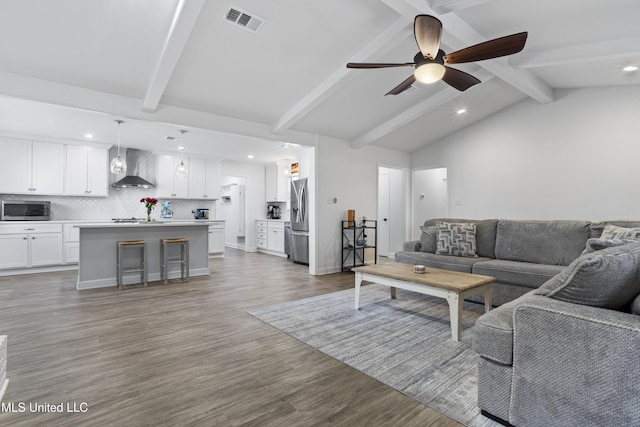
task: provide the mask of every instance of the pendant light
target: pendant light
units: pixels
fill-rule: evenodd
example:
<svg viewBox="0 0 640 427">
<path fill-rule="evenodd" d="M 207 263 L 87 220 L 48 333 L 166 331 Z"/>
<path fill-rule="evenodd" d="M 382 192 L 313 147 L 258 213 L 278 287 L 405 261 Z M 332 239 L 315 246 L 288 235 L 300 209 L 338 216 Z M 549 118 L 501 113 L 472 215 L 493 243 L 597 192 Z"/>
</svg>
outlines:
<svg viewBox="0 0 640 427">
<path fill-rule="evenodd" d="M 110 171 L 115 174 L 125 174 L 127 169 L 127 165 L 125 160 L 120 155 L 120 131 L 121 125 L 125 122 L 122 120 L 113 120 L 118 126 L 118 138 L 117 155 L 111 160 L 110 165 Z"/>
<path fill-rule="evenodd" d="M 180 146 L 178 150 L 181 150 L 182 154 L 181 162 L 176 166 L 175 172 L 175 176 L 179 178 L 185 178 L 187 174 L 187 168 L 184 162 L 184 146 Z M 184 138 L 184 134 L 188 132 L 185 130 L 181 130 L 179 131 L 182 135 L 183 140 Z"/>
</svg>

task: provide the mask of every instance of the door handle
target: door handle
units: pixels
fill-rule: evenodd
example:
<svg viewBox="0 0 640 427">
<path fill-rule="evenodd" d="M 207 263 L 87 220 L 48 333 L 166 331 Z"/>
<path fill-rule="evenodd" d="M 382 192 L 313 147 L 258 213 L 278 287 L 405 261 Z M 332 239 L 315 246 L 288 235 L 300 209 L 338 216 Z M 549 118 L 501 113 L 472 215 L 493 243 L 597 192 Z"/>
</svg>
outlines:
<svg viewBox="0 0 640 427">
<path fill-rule="evenodd" d="M 387 218 L 385 218 L 382 220 L 386 222 L 387 220 Z"/>
</svg>

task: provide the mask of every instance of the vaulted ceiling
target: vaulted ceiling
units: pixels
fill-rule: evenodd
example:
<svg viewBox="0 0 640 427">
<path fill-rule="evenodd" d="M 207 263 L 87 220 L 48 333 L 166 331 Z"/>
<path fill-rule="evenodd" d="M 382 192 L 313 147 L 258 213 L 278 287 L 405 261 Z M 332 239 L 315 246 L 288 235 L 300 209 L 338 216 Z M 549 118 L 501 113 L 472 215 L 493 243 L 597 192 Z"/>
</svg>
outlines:
<svg viewBox="0 0 640 427">
<path fill-rule="evenodd" d="M 411 152 L 524 99 L 543 104 L 554 102 L 556 89 L 640 84 L 640 72 L 623 72 L 622 67 L 640 64 L 640 3 L 636 0 L 549 0 L 527 1 L 503 0 L 270 0 L 0 0 L 0 132 L 81 140 L 91 132 L 95 141 L 115 143 L 116 132 L 113 120 L 120 117 L 127 122 L 122 134 L 129 146 L 169 151 L 176 148 L 163 137 L 179 135 L 178 129 L 188 129 L 187 150 L 241 161 L 250 153 L 262 162 L 287 157 L 281 142 L 314 145 L 316 133 L 344 140 L 354 148 L 372 145 Z M 443 22 L 442 47 L 447 53 L 494 38 L 523 31 L 530 33 L 524 50 L 510 57 L 454 66 L 479 78 L 483 82 L 462 93 L 439 81 L 431 85 L 414 84 L 414 88 L 394 97 L 383 95 L 411 74 L 412 68 L 365 70 L 346 69 L 346 62 L 410 62 L 418 50 L 413 35 L 413 20 L 416 14 L 433 14 Z M 226 19 L 230 7 L 251 16 L 258 31 L 251 31 Z M 455 114 L 464 107 L 466 114 Z"/>
</svg>

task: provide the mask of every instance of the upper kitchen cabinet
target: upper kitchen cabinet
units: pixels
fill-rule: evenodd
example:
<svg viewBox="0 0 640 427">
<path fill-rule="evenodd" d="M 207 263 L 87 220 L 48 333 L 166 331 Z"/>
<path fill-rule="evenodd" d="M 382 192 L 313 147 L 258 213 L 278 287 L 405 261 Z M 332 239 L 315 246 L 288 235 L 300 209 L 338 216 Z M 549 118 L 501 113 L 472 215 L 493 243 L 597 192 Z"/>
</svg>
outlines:
<svg viewBox="0 0 640 427">
<path fill-rule="evenodd" d="M 189 158 L 189 168 L 188 172 L 189 180 L 189 198 L 194 199 L 206 199 L 210 200 L 219 199 L 220 194 L 219 189 L 219 161 L 215 160 L 198 158 Z"/>
<path fill-rule="evenodd" d="M 108 196 L 108 150 L 103 148 L 67 145 L 66 150 L 65 194 L 72 195 L 83 196 L 104 197 Z"/>
<path fill-rule="evenodd" d="M 185 199 L 189 198 L 189 180 L 188 176 L 192 172 L 187 168 L 187 176 L 181 177 L 177 177 L 175 173 L 176 168 L 182 160 L 182 158 L 169 155 L 158 155 L 158 167 L 157 194 L 157 198 L 172 198 Z"/>
<path fill-rule="evenodd" d="M 265 188 L 266 202 L 286 202 L 287 180 L 287 176 L 284 171 L 285 170 L 285 166 L 284 162 L 278 162 L 277 164 L 271 165 L 265 167 Z"/>
<path fill-rule="evenodd" d="M 0 150 L 3 154 L 4 159 L 8 160 L 0 171 L 0 192 L 11 194 L 34 194 L 61 195 L 64 191 L 64 144 L 4 138 L 0 138 Z"/>
</svg>

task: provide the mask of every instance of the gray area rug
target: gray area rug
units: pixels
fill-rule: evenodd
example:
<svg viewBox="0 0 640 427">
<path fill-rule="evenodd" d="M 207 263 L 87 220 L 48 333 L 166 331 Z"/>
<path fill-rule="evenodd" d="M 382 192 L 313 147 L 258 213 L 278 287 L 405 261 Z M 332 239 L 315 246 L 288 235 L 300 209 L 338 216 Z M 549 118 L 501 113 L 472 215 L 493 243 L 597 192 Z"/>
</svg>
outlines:
<svg viewBox="0 0 640 427">
<path fill-rule="evenodd" d="M 361 287 L 360 310 L 354 310 L 354 290 L 350 289 L 297 301 L 250 310 L 249 314 L 314 348 L 360 371 L 418 401 L 467 426 L 500 426 L 481 415 L 477 406 L 477 369 L 478 357 L 471 347 L 471 327 L 484 311 L 484 305 L 465 302 L 462 325 L 462 338 L 460 342 L 452 342 L 448 306 L 445 300 L 398 289 L 397 300 L 391 300 L 388 286 L 369 285 Z"/>
</svg>

